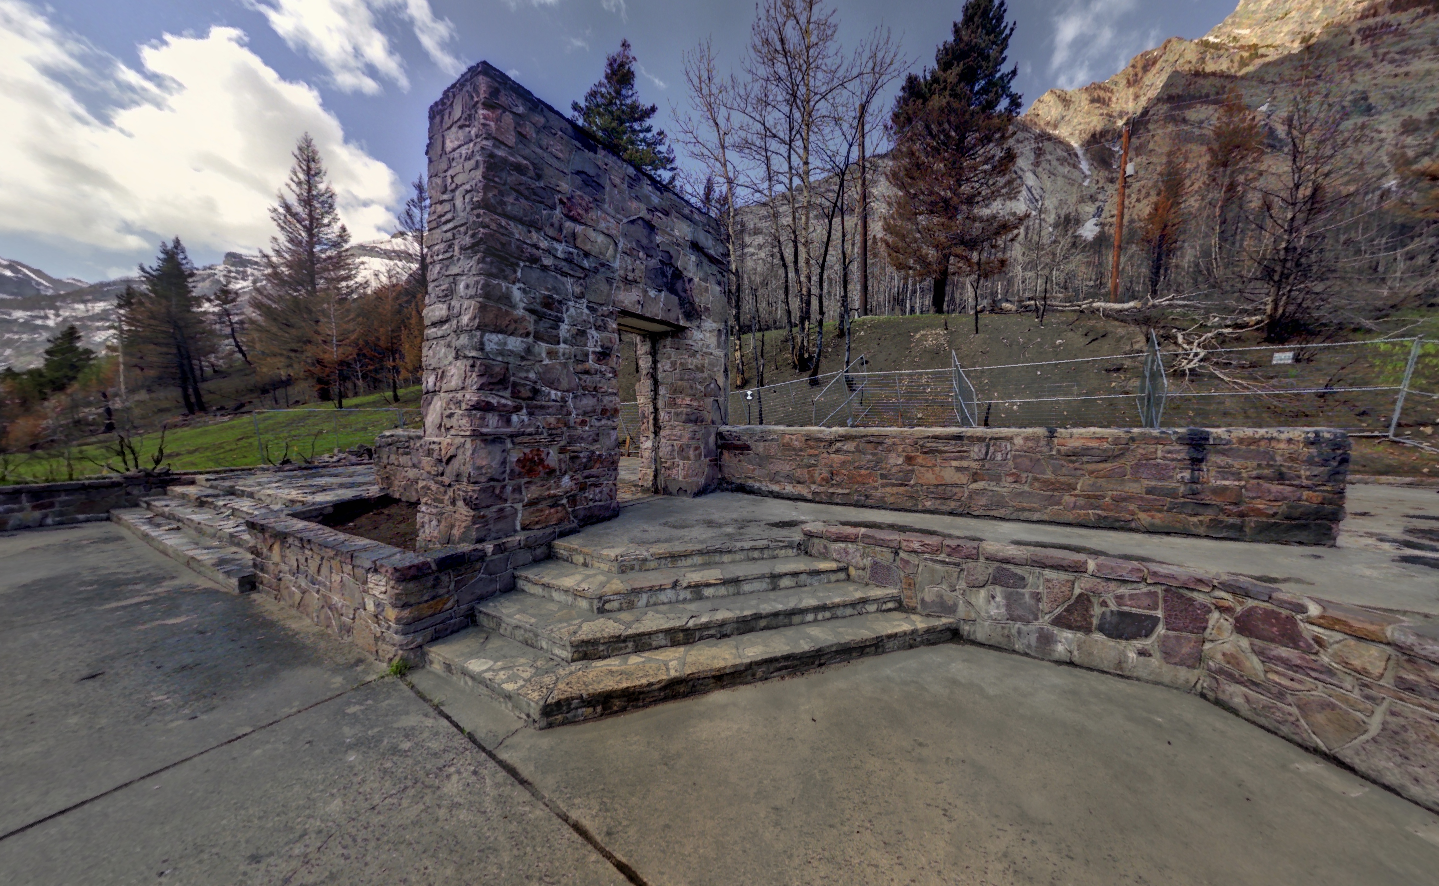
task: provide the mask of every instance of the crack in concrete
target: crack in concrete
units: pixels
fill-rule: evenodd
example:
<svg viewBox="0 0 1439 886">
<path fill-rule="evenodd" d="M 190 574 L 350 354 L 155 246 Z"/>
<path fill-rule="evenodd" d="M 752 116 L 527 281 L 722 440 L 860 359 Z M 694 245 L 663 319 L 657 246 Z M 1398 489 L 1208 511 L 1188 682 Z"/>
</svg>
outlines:
<svg viewBox="0 0 1439 886">
<path fill-rule="evenodd" d="M 216 750 L 230 745 L 343 696 L 387 677 L 382 676 L 366 680 L 335 694 L 319 700 L 252 729 L 247 730 L 230 738 L 72 804 L 0 835 L 0 842 L 28 831 L 40 825 L 70 813 L 103 798 L 187 763 Z"/>
<path fill-rule="evenodd" d="M 526 728 L 526 726 L 521 725 L 507 734 L 496 743 L 493 750 L 497 752 L 508 739 Z"/>
<path fill-rule="evenodd" d="M 651 886 L 632 866 L 603 844 L 591 830 L 572 816 L 557 802 L 552 799 L 513 765 L 495 753 L 505 740 L 527 727 L 521 726 L 506 736 L 492 749 L 485 746 L 478 737 L 466 729 L 436 702 L 427 696 L 409 681 L 402 679 L 415 695 L 500 768 L 577 835 L 594 849 L 634 886 Z"/>
</svg>

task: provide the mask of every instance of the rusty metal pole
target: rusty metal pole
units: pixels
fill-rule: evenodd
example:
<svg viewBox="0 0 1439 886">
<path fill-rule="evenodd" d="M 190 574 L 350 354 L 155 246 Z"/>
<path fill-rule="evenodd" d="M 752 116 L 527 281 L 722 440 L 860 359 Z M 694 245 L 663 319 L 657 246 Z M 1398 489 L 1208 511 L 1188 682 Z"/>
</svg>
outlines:
<svg viewBox="0 0 1439 886">
<path fill-rule="evenodd" d="M 1110 298 L 1111 303 L 1117 303 L 1119 299 L 1119 279 L 1126 185 L 1128 173 L 1130 138 L 1130 126 L 1127 121 L 1123 129 L 1122 152 L 1117 197 L 1117 204 L 1115 221 L 1114 244 L 1111 275 Z"/>
</svg>

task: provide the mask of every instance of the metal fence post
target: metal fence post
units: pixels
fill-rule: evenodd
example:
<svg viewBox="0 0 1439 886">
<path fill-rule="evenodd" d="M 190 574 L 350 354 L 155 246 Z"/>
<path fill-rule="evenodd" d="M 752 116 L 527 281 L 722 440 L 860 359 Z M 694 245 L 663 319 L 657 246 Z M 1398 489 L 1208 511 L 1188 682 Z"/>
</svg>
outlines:
<svg viewBox="0 0 1439 886">
<path fill-rule="evenodd" d="M 265 455 L 260 429 L 259 410 L 252 412 L 253 417 L 258 460 L 257 464 L 262 465 L 266 462 Z"/>
<path fill-rule="evenodd" d="M 339 428 L 340 422 L 339 417 L 340 409 L 337 407 L 334 412 L 334 436 L 335 440 L 334 451 L 337 455 L 340 451 L 340 432 Z"/>
<path fill-rule="evenodd" d="M 1414 338 L 1391 419 L 1388 436 L 1390 440 L 1395 438 L 1400 416 L 1423 341 L 1423 336 Z"/>
</svg>

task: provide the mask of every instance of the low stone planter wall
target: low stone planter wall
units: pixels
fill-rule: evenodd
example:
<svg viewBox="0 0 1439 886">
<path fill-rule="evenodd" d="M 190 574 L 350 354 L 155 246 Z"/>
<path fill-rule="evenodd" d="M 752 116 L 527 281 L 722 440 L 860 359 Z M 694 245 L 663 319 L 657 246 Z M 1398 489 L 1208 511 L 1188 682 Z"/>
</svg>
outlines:
<svg viewBox="0 0 1439 886">
<path fill-rule="evenodd" d="M 191 476 L 176 474 L 154 476 L 130 475 L 55 483 L 0 486 L 0 532 L 106 520 L 111 509 L 137 507 L 143 498 L 163 494 L 169 486 L 194 482 Z"/>
<path fill-rule="evenodd" d="M 396 499 L 417 504 L 420 498 L 420 482 L 422 475 L 420 456 L 420 444 L 424 433 L 417 430 L 394 430 L 381 433 L 377 436 L 374 452 L 374 465 L 377 484 L 389 495 Z"/>
<path fill-rule="evenodd" d="M 245 521 L 256 543 L 257 584 L 262 591 L 296 609 L 339 638 L 350 641 L 383 662 L 403 660 L 419 664 L 420 646 L 468 626 L 475 602 L 513 588 L 513 569 L 547 557 L 552 534 L 534 534 L 471 547 L 415 553 L 352 535 L 296 517 L 265 514 Z"/>
<path fill-rule="evenodd" d="M 1332 545 L 1343 517 L 1350 445 L 1346 433 L 1331 430 L 887 429 L 843 429 L 730 426 L 720 431 L 721 471 L 727 488 L 782 498 L 944 514 L 981 516 L 1253 541 Z"/>
<path fill-rule="evenodd" d="M 1410 621 L 1393 614 L 1291 593 L 1241 576 L 1208 574 L 1159 564 L 1090 556 L 1061 549 L 996 544 L 979 540 L 811 523 L 803 528 L 809 553 L 849 564 L 854 579 L 900 589 L 907 609 L 960 619 L 964 639 L 1046 660 L 1067 663 L 1193 692 L 1299 745 L 1335 759 L 1431 810 L 1439 811 L 1439 624 Z"/>
</svg>

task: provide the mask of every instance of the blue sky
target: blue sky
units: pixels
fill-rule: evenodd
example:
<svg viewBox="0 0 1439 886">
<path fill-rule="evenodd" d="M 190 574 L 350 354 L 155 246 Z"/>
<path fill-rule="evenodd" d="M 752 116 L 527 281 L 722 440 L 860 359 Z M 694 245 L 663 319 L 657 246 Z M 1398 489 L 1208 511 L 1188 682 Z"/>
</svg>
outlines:
<svg viewBox="0 0 1439 886">
<path fill-rule="evenodd" d="M 213 262 L 229 249 L 252 251 L 266 245 L 271 232 L 266 212 L 289 167 L 289 152 L 300 132 L 311 131 L 327 160 L 346 221 L 358 240 L 387 233 L 408 182 L 423 170 L 427 107 L 466 66 L 484 59 L 509 72 L 543 99 L 564 110 L 600 75 L 605 55 L 628 37 L 642 67 L 641 96 L 661 106 L 660 126 L 670 127 L 672 106 L 685 106 L 681 53 L 710 36 L 724 64 L 737 63 L 746 42 L 754 3 L 685 0 L 218 0 L 0 0 L 0 254 L 57 275 L 96 280 L 123 274 L 152 257 L 159 239 L 180 235 L 199 264 Z M 1233 9 L 1234 0 L 1011 0 L 1010 15 L 1019 25 L 1011 48 L 1026 106 L 1048 88 L 1077 86 L 1115 74 L 1132 55 L 1170 36 L 1200 37 Z M 929 61 L 963 3 L 928 0 L 832 0 L 839 12 L 842 39 L 852 43 L 880 25 L 890 28 L 916 66 Z"/>
</svg>

